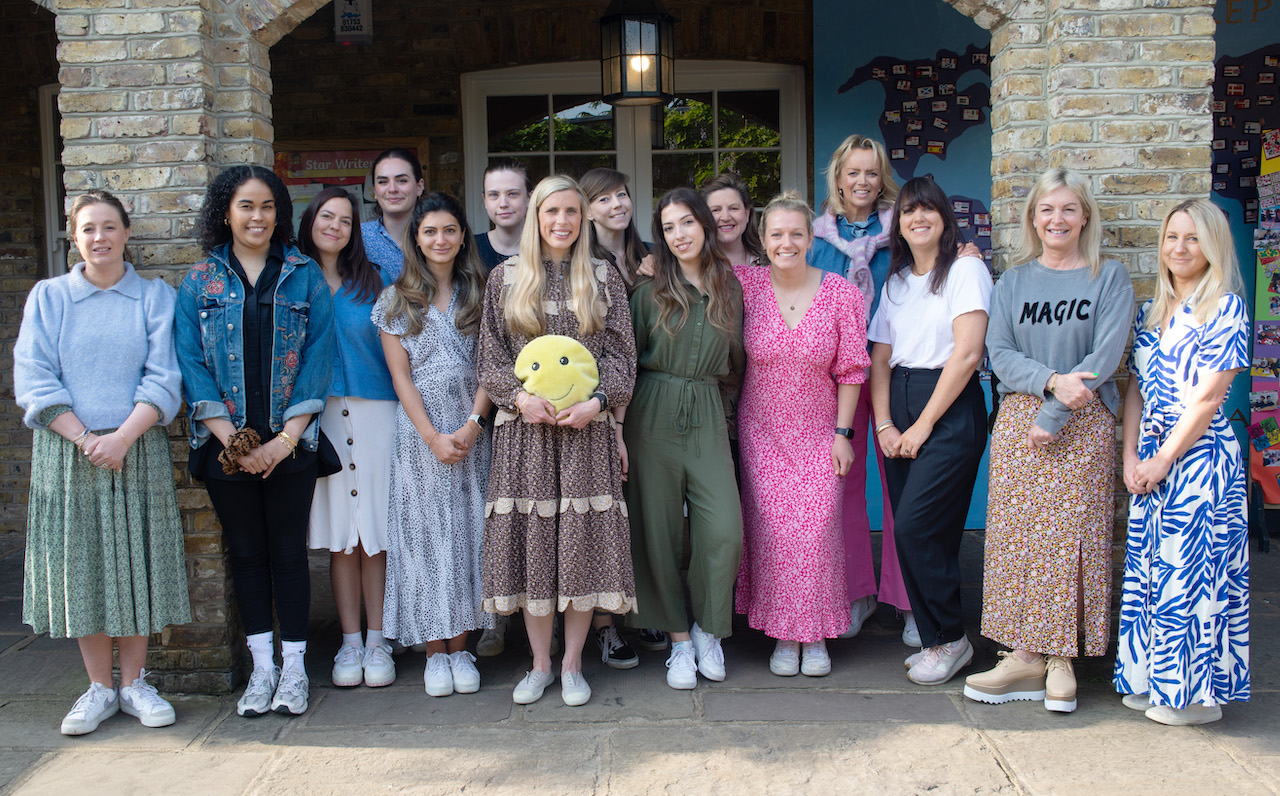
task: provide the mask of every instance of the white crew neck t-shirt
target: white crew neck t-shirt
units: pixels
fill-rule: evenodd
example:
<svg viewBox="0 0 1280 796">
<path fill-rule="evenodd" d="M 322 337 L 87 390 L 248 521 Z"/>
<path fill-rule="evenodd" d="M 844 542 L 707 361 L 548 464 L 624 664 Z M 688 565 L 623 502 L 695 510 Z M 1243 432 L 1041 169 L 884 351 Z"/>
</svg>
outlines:
<svg viewBox="0 0 1280 796">
<path fill-rule="evenodd" d="M 924 369 L 941 369 L 954 351 L 953 321 L 958 316 L 978 310 L 989 314 L 993 282 L 985 263 L 979 258 L 967 256 L 958 258 L 952 265 L 942 290 L 936 295 L 929 292 L 930 273 L 918 277 L 908 268 L 890 277 L 882 288 L 877 310 L 868 331 L 868 339 L 875 343 L 885 343 L 891 346 L 890 366 Z"/>
</svg>

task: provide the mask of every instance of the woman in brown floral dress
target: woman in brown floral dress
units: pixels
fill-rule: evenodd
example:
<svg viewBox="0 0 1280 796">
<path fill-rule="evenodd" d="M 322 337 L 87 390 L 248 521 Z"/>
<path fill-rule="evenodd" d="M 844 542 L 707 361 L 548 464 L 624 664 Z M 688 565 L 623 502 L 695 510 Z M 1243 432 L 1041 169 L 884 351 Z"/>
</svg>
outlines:
<svg viewBox="0 0 1280 796">
<path fill-rule="evenodd" d="M 581 234 L 586 200 L 572 178 L 556 175 L 542 180 L 533 192 L 517 261 L 498 266 L 491 274 L 486 292 L 479 344 L 480 383 L 497 406 L 485 525 L 482 569 L 484 610 L 505 615 L 522 609 L 534 659 L 533 669 L 517 684 L 512 698 L 520 705 L 535 702 L 552 681 L 550 647 L 555 613 L 565 613 L 565 644 L 562 665 L 562 696 L 566 705 L 584 705 L 591 693 L 581 673 L 581 657 L 594 609 L 623 614 L 635 608 L 627 513 L 622 493 L 622 471 L 608 407 L 628 404 L 634 381 L 636 354 L 625 286 L 615 269 L 591 259 Z M 549 402 L 525 392 L 513 371 L 516 357 L 527 342 L 544 334 L 564 335 L 580 341 L 597 360 L 599 389 L 587 400 L 557 412 Z"/>
</svg>

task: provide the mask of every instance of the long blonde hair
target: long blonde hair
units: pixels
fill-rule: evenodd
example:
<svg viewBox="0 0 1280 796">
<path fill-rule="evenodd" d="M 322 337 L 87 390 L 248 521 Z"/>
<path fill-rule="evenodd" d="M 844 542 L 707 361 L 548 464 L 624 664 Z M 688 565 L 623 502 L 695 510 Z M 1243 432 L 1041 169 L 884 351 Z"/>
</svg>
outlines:
<svg viewBox="0 0 1280 796">
<path fill-rule="evenodd" d="M 848 155 L 855 149 L 871 150 L 874 154 L 883 186 L 882 191 L 875 204 L 875 211 L 882 211 L 892 208 L 898 193 L 899 187 L 893 176 L 889 157 L 885 147 L 878 141 L 856 133 L 846 138 L 833 152 L 826 171 L 827 196 L 824 201 L 822 209 L 838 216 L 843 215 L 844 209 L 838 181 L 839 174 Z"/>
<path fill-rule="evenodd" d="M 544 304 L 546 281 L 538 214 L 542 205 L 550 195 L 562 191 L 574 191 L 579 204 L 580 220 L 579 235 L 570 248 L 570 299 L 566 302 L 578 319 L 580 335 L 594 334 L 604 328 L 605 314 L 587 240 L 586 199 L 577 183 L 566 175 L 552 175 L 540 181 L 531 194 L 530 211 L 527 215 L 521 237 L 518 259 L 514 266 L 507 266 L 511 271 L 503 302 L 503 316 L 510 331 L 529 338 L 544 334 L 545 316 Z"/>
<path fill-rule="evenodd" d="M 1043 252 L 1043 245 L 1034 227 L 1035 208 L 1047 194 L 1062 187 L 1068 188 L 1084 206 L 1086 218 L 1078 243 L 1079 255 L 1089 263 L 1091 277 L 1096 278 L 1101 270 L 1101 244 L 1102 238 L 1099 209 L 1086 177 L 1074 171 L 1059 167 L 1051 169 L 1040 176 L 1028 194 L 1023 210 L 1020 237 L 1008 261 L 1014 265 L 1020 265 L 1039 257 Z"/>
<path fill-rule="evenodd" d="M 1196 323 L 1205 324 L 1217 310 L 1222 296 L 1227 293 L 1244 294 L 1243 281 L 1227 221 L 1221 210 L 1207 199 L 1185 200 L 1174 206 L 1166 215 L 1161 225 L 1156 284 L 1151 310 L 1146 315 L 1144 326 L 1149 330 L 1154 330 L 1170 317 L 1180 302 L 1176 295 L 1168 266 L 1164 258 L 1163 245 L 1171 218 L 1177 213 L 1184 212 L 1190 217 L 1195 226 L 1199 247 L 1208 262 L 1208 266 L 1197 284 L 1184 300 L 1189 303 Z"/>
</svg>

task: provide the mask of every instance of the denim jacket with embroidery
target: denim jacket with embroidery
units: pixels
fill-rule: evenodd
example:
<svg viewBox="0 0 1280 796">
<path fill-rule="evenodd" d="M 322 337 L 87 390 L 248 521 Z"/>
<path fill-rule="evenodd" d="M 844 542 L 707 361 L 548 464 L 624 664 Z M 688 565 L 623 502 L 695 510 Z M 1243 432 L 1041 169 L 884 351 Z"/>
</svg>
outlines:
<svg viewBox="0 0 1280 796">
<path fill-rule="evenodd" d="M 230 243 L 217 246 L 205 259 L 195 265 L 181 283 L 177 301 L 175 341 L 190 420 L 190 445 L 195 449 L 207 441 L 211 433 L 201 420 L 227 418 L 238 430 L 246 426 L 244 348 L 242 325 L 245 286 L 229 264 Z M 298 443 L 314 452 L 318 444 L 319 418 L 328 397 L 335 343 L 331 292 L 319 266 L 293 246 L 285 246 L 283 262 L 274 292 L 274 327 L 269 395 L 269 422 L 272 432 L 280 432 L 289 418 L 308 413 L 314 416 Z"/>
</svg>

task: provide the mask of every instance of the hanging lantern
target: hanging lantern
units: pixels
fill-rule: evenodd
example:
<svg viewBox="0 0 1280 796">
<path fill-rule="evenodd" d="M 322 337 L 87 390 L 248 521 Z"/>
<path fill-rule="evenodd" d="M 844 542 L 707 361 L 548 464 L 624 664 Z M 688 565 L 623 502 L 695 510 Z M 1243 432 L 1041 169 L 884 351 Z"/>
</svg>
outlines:
<svg viewBox="0 0 1280 796">
<path fill-rule="evenodd" d="M 670 100 L 674 94 L 673 17 L 667 14 L 656 0 L 612 0 L 600 21 L 602 48 L 601 58 L 603 101 L 615 105 L 635 106 L 659 104 Z"/>
</svg>

